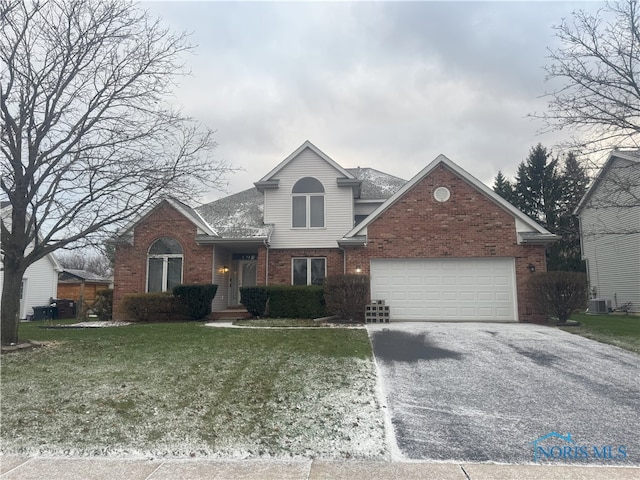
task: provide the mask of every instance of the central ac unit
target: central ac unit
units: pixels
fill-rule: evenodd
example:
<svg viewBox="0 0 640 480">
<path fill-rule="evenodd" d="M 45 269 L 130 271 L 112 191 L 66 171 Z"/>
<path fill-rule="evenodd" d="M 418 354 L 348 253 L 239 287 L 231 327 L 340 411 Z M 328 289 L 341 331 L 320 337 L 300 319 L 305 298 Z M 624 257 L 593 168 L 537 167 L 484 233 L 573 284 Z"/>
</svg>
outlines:
<svg viewBox="0 0 640 480">
<path fill-rule="evenodd" d="M 593 314 L 608 314 L 610 309 L 610 302 L 606 300 L 602 299 L 589 299 L 588 313 Z"/>
</svg>

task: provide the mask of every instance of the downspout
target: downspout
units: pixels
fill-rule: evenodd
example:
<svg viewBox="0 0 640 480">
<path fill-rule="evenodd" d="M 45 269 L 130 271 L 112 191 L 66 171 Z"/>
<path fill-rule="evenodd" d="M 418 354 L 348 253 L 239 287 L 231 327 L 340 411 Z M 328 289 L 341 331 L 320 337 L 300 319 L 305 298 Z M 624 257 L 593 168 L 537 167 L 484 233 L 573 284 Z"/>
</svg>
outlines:
<svg viewBox="0 0 640 480">
<path fill-rule="evenodd" d="M 346 274 L 346 252 L 344 248 L 339 245 L 338 244 L 338 248 L 342 251 L 343 255 L 343 274 Z"/>
<path fill-rule="evenodd" d="M 265 256 L 265 286 L 269 285 L 268 284 L 269 270 L 269 244 L 266 238 L 263 242 L 265 246 L 266 251 Z"/>
<path fill-rule="evenodd" d="M 269 230 L 267 236 L 263 241 L 266 250 L 265 257 L 265 286 L 269 286 L 269 253 L 270 239 L 272 232 L 272 228 L 269 228 Z"/>
</svg>

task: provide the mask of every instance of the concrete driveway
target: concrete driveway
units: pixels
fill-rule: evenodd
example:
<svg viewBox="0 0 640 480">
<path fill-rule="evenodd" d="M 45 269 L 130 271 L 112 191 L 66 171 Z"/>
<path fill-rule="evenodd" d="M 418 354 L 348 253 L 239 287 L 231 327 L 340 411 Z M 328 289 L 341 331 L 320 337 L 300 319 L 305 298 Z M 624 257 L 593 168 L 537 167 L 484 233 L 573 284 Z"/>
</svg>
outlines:
<svg viewBox="0 0 640 480">
<path fill-rule="evenodd" d="M 393 323 L 368 326 L 391 421 L 400 453 L 404 458 L 462 462 L 555 463 L 594 465 L 640 465 L 640 356 L 549 327 L 525 324 L 449 323 Z"/>
</svg>

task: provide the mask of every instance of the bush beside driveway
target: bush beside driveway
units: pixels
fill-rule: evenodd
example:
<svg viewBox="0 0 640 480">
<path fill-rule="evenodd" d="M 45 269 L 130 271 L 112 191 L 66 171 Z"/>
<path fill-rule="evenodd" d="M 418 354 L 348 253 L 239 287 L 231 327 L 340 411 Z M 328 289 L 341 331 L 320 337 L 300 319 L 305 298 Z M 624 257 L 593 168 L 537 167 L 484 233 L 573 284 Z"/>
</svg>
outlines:
<svg viewBox="0 0 640 480">
<path fill-rule="evenodd" d="M 557 458 L 558 463 L 640 464 L 640 417 L 637 412 L 640 401 L 640 357 L 618 348 L 602 344 L 549 327 L 525 324 L 443 323 L 406 323 L 368 326 L 399 448 L 405 457 L 413 459 L 446 460 L 477 462 L 533 463 L 534 440 L 551 432 L 570 433 L 575 443 L 560 442 L 560 446 L 612 447 L 612 453 L 620 446 L 626 447 L 626 459 Z M 553 439 L 545 445 L 551 448 Z"/>
</svg>

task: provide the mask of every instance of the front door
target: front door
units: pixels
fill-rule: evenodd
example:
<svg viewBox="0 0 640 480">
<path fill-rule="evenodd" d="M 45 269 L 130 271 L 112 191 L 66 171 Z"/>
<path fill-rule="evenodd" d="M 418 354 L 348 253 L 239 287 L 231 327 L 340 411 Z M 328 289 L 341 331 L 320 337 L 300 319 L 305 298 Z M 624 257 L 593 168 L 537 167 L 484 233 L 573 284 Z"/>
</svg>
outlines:
<svg viewBox="0 0 640 480">
<path fill-rule="evenodd" d="M 251 287 L 256 285 L 257 275 L 256 277 L 257 261 L 255 260 L 242 260 L 238 262 L 238 295 L 237 298 L 241 300 L 240 292 L 239 289 L 242 287 Z"/>
</svg>

